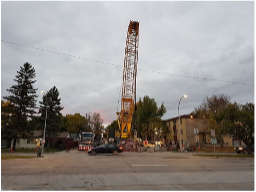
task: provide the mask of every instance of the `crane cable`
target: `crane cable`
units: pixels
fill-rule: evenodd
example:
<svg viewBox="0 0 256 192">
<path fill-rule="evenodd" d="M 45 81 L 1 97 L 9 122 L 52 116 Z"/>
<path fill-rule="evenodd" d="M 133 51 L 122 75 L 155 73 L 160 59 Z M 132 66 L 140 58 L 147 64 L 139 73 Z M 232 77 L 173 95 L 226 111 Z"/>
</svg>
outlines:
<svg viewBox="0 0 256 192">
<path fill-rule="evenodd" d="M 184 75 L 174 74 L 173 73 L 157 71 L 144 69 L 137 68 L 137 70 L 143 71 L 146 72 L 156 73 L 166 75 L 182 77 L 195 79 L 198 80 L 215 81 L 217 81 L 225 83 L 239 84 L 246 85 L 253 85 L 254 87 L 254 83 L 237 82 L 233 81 L 223 80 L 219 79 L 215 79 L 200 77 Z M 5 40 L 0 40 L 3 42 L 4 42 L 21 46 L 38 50 L 43 51 L 50 52 L 52 53 L 76 58 L 86 60 L 95 62 L 119 67 L 124 67 L 121 65 L 111 63 L 103 62 L 86 58 L 72 55 L 67 54 L 58 52 L 45 49 L 34 47 L 18 43 Z"/>
</svg>

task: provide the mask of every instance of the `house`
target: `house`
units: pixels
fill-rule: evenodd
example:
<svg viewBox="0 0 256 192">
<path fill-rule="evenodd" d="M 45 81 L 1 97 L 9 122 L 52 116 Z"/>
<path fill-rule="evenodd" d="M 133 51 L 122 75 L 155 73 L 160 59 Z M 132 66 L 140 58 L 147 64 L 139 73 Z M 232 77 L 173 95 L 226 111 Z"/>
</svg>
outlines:
<svg viewBox="0 0 256 192">
<path fill-rule="evenodd" d="M 196 140 L 200 146 L 202 146 L 206 144 L 211 144 L 211 132 L 208 128 L 207 120 L 203 118 L 198 118 L 188 115 L 181 115 L 180 118 L 180 125 L 179 122 L 179 117 L 169 118 L 171 119 L 163 120 L 163 121 L 167 126 L 169 129 L 169 133 L 168 133 L 166 138 L 168 141 L 172 141 L 173 144 L 178 144 L 181 136 L 181 143 L 188 147 L 195 147 L 196 145 Z M 223 138 L 223 143 L 227 146 L 233 146 L 237 145 L 238 141 L 229 136 L 227 136 Z M 198 134 L 196 135 L 194 130 L 198 130 Z M 180 127 L 180 132 L 179 129 L 179 125 Z"/>
<path fill-rule="evenodd" d="M 35 148 L 36 146 L 36 140 L 38 139 L 42 139 L 43 137 L 43 131 L 41 130 L 34 130 L 33 132 L 33 136 L 32 136 L 28 138 L 18 138 L 16 142 L 16 147 L 17 149 L 22 148 Z M 61 145 L 65 145 L 66 141 L 70 138 L 70 133 L 68 132 L 61 132 L 55 137 L 51 137 L 49 141 L 48 141 L 47 136 L 46 138 L 45 147 L 49 144 L 47 143 L 50 142 L 50 147 L 57 147 L 57 148 Z"/>
<path fill-rule="evenodd" d="M 32 136 L 28 138 L 17 138 L 16 145 L 16 149 L 25 148 L 36 148 L 36 142 L 37 144 L 36 140 L 41 138 L 42 140 L 43 136 L 43 131 L 39 130 L 34 130 L 33 132 L 33 136 Z"/>
</svg>

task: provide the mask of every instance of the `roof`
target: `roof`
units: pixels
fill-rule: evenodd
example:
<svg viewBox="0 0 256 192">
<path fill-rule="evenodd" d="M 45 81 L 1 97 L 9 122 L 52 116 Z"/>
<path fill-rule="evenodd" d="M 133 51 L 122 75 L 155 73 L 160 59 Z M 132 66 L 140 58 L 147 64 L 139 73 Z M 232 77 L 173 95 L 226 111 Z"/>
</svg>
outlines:
<svg viewBox="0 0 256 192">
<path fill-rule="evenodd" d="M 57 138 L 69 138 L 70 137 L 70 133 L 68 132 L 63 132 L 59 133 L 56 137 Z"/>
<path fill-rule="evenodd" d="M 41 130 L 34 130 L 33 133 L 33 137 L 38 138 L 38 137 L 42 137 L 43 135 L 43 131 Z"/>
<path fill-rule="evenodd" d="M 175 120 L 179 119 L 179 116 L 171 118 L 170 118 L 166 120 L 161 120 L 167 122 L 168 121 Z M 190 115 L 180 115 L 180 118 L 190 118 Z"/>
<path fill-rule="evenodd" d="M 34 130 L 33 133 L 34 134 L 30 137 L 35 138 L 42 138 L 43 136 L 43 130 Z M 70 138 L 70 133 L 68 132 L 62 132 L 56 135 L 58 136 L 55 137 L 54 138 Z M 18 135 L 19 138 L 22 136 Z M 26 136 L 29 137 L 31 136 Z M 50 137 L 52 138 L 54 137 Z"/>
<path fill-rule="evenodd" d="M 38 138 L 43 137 L 43 130 L 34 130 L 33 132 L 33 136 L 34 138 Z M 66 138 L 70 137 L 70 133 L 68 132 L 62 132 L 58 134 L 57 134 L 56 138 Z"/>
</svg>

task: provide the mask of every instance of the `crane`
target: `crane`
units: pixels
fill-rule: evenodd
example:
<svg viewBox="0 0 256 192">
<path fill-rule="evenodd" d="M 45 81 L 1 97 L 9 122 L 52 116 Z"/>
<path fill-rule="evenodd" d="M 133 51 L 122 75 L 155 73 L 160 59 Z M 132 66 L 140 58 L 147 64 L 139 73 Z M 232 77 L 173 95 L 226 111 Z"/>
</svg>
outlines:
<svg viewBox="0 0 256 192">
<path fill-rule="evenodd" d="M 128 27 L 126 43 L 125 52 L 124 62 L 123 75 L 122 91 L 121 106 L 121 112 L 116 112 L 118 124 L 119 125 L 120 137 L 123 138 L 128 138 L 132 136 L 131 131 L 131 129 L 132 117 L 135 105 L 136 99 L 136 79 L 137 73 L 138 55 L 139 33 L 139 22 L 130 20 L 129 26 Z"/>
</svg>

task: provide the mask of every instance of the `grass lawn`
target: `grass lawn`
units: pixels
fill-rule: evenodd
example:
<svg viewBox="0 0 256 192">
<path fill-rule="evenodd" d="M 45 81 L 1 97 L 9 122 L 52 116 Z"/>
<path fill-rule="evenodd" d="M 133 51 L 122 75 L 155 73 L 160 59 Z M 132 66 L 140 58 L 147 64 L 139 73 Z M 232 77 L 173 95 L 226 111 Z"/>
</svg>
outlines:
<svg viewBox="0 0 256 192">
<path fill-rule="evenodd" d="M 35 148 L 30 148 L 32 149 L 16 149 L 14 152 L 14 150 L 11 152 L 16 153 L 36 153 Z M 44 148 L 44 152 L 47 153 L 49 153 L 58 152 L 59 150 L 55 148 L 48 148 L 50 149 Z M 1 149 L 1 153 L 9 153 L 12 151 L 9 149 Z"/>
<path fill-rule="evenodd" d="M 10 149 L 3 149 L 1 150 L 2 156 L 1 154 L 1 160 L 16 159 L 24 159 L 39 158 L 43 158 L 41 157 L 37 157 L 37 154 L 35 148 L 30 148 L 32 149 L 16 149 L 15 151 L 13 150 L 11 155 L 5 154 L 7 155 L 3 155 L 3 154 L 12 152 L 11 151 Z M 53 153 L 59 151 L 59 150 L 54 148 L 50 148 L 48 151 L 46 147 L 44 150 L 44 153 Z M 30 155 L 19 155 L 19 153 L 27 153 Z"/>
</svg>

